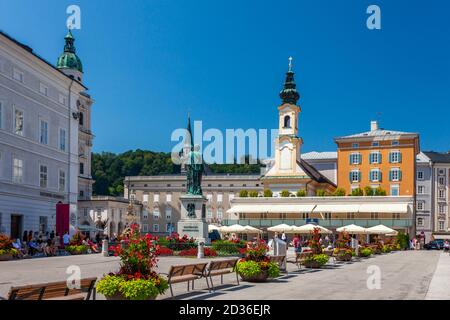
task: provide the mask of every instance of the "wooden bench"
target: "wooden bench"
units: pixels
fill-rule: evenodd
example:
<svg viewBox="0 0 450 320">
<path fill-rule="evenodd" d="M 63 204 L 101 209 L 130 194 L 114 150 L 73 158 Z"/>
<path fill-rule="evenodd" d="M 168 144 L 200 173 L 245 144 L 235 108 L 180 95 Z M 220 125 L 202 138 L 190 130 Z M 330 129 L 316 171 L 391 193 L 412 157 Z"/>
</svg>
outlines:
<svg viewBox="0 0 450 320">
<path fill-rule="evenodd" d="M 207 264 L 208 263 L 196 263 L 198 264 L 181 265 L 171 266 L 171 267 L 168 273 L 161 273 L 166 275 L 168 283 L 170 288 L 171 295 L 173 298 L 173 293 L 172 284 L 184 282 L 187 282 L 187 290 L 189 291 L 190 280 L 192 283 L 192 289 L 194 289 L 194 281 L 199 279 L 203 277 Z M 209 283 L 206 277 L 207 286 L 209 290 Z"/>
<path fill-rule="evenodd" d="M 221 284 L 223 284 L 223 275 L 225 274 L 229 274 L 235 272 L 236 274 L 237 283 L 239 286 L 239 281 L 237 269 L 235 268 L 237 263 L 239 259 L 226 259 L 228 260 L 212 261 L 211 261 L 205 270 L 204 276 L 206 277 L 206 281 L 208 282 L 208 276 L 209 278 L 211 283 L 211 287 L 209 289 L 210 293 L 214 288 L 212 277 L 215 276 L 221 276 Z"/>
<path fill-rule="evenodd" d="M 11 287 L 8 296 L 8 300 L 88 300 L 92 297 L 94 301 L 96 298 L 95 285 L 97 278 L 80 279 L 80 289 L 71 289 L 67 287 L 67 282 L 65 281 L 22 286 Z"/>
<path fill-rule="evenodd" d="M 285 264 L 286 256 L 269 256 L 270 262 L 277 263 L 280 268 L 280 270 L 286 272 L 287 274 L 287 269 L 288 268 L 282 267 L 286 265 Z"/>
</svg>

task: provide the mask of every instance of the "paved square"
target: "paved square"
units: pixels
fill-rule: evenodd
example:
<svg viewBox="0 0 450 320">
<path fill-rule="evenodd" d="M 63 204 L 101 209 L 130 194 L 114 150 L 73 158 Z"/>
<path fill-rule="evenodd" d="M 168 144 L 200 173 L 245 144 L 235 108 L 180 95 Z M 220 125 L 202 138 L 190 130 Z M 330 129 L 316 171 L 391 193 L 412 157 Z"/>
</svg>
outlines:
<svg viewBox="0 0 450 320">
<path fill-rule="evenodd" d="M 207 292 L 205 279 L 195 281 L 195 290 L 187 293 L 186 283 L 174 285 L 174 292 L 177 299 L 222 299 L 226 300 L 247 299 L 352 299 L 450 299 L 450 273 L 446 271 L 450 265 L 450 255 L 437 251 L 404 251 L 381 255 L 376 255 L 371 258 L 344 264 L 335 264 L 329 263 L 325 269 L 304 269 L 298 270 L 294 264 L 288 264 L 289 274 L 265 283 L 253 283 L 243 282 L 237 287 L 235 275 L 225 275 L 224 280 L 224 286 L 220 285 L 220 277 L 213 278 L 217 290 L 211 294 Z M 6 297 L 10 286 L 65 280 L 67 277 L 66 270 L 71 264 L 81 267 L 82 277 L 96 276 L 100 278 L 104 274 L 119 269 L 119 259 L 115 257 L 104 257 L 97 254 L 93 255 L 70 256 L 32 259 L 4 262 L 0 262 L 0 296 Z M 174 257 L 161 257 L 159 263 L 159 272 L 167 272 L 171 265 L 197 262 L 197 259 Z M 381 288 L 369 290 L 367 286 L 368 275 L 367 268 L 372 265 L 378 266 L 381 271 Z M 158 297 L 158 299 L 170 298 L 169 290 L 165 295 Z M 99 293 L 97 299 L 105 299 Z"/>
</svg>

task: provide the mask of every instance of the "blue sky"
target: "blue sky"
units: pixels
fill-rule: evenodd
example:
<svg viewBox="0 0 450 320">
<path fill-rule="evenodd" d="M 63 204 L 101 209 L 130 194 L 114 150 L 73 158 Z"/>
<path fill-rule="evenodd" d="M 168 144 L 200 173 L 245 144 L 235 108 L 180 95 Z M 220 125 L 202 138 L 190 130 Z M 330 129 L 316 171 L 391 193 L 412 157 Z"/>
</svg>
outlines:
<svg viewBox="0 0 450 320">
<path fill-rule="evenodd" d="M 30 0 L 0 0 L 0 29 L 33 48 L 41 56 L 54 64 L 63 49 L 67 5 L 79 4 L 82 14 L 81 30 L 75 30 L 77 52 L 83 63 L 85 74 L 84 80 L 96 102 L 93 107 L 94 151 L 120 152 L 137 148 L 168 152 L 176 143 L 169 140 L 172 130 L 186 126 L 187 111 L 193 120 L 202 120 L 204 129 L 217 128 L 223 131 L 227 128 L 277 128 L 278 94 L 282 86 L 289 56 L 294 56 L 294 69 L 302 110 L 299 127 L 304 143 L 303 151 L 318 151 L 335 150 L 334 137 L 368 130 L 370 120 L 378 119 L 382 128 L 420 133 L 421 150 L 449 151 L 450 123 L 450 27 L 448 20 L 450 5 L 447 1 L 369 1 L 359 0 L 337 1 L 239 1 L 235 0 L 155 1 L 77 1 L 51 0 L 37 2 Z M 381 7 L 381 30 L 367 30 L 366 25 L 366 9 L 372 3 Z"/>
</svg>

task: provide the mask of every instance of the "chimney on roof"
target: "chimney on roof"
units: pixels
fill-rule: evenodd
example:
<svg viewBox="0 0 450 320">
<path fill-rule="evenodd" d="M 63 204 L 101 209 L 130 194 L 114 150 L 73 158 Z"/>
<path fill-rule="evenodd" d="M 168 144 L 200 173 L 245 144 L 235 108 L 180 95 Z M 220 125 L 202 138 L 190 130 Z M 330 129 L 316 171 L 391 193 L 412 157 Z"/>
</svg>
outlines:
<svg viewBox="0 0 450 320">
<path fill-rule="evenodd" d="M 376 121 L 371 121 L 371 131 L 374 131 L 378 130 L 378 122 Z"/>
</svg>

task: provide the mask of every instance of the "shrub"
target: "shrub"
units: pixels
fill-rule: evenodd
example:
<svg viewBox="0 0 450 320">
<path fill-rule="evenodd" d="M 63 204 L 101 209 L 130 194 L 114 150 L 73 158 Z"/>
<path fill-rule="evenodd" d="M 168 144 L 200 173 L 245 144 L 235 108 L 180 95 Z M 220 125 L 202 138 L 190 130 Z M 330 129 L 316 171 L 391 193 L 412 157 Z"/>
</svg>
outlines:
<svg viewBox="0 0 450 320">
<path fill-rule="evenodd" d="M 371 248 L 362 248 L 360 251 L 360 255 L 364 257 L 368 257 L 373 254 L 373 252 Z"/>
<path fill-rule="evenodd" d="M 258 192 L 256 191 L 250 191 L 249 194 L 250 197 L 258 197 Z"/>
<path fill-rule="evenodd" d="M 166 247 L 160 247 L 158 250 L 158 254 L 161 256 L 172 256 L 173 254 L 173 250 Z"/>
<path fill-rule="evenodd" d="M 375 191 L 372 187 L 368 186 L 367 185 L 364 189 L 365 195 L 368 196 L 373 196 L 375 195 Z"/>
<path fill-rule="evenodd" d="M 335 196 L 345 196 L 346 192 L 345 193 L 345 189 L 341 188 L 337 188 L 333 194 Z"/>
<path fill-rule="evenodd" d="M 352 190 L 351 195 L 352 196 L 363 196 L 364 194 L 363 190 L 360 188 L 356 188 Z"/>
<path fill-rule="evenodd" d="M 319 264 L 320 266 L 324 265 L 328 262 L 329 258 L 328 255 L 324 254 L 315 254 L 310 256 L 305 259 L 305 262 L 315 262 Z"/>
<path fill-rule="evenodd" d="M 85 245 L 69 245 L 65 247 L 65 250 L 71 254 L 74 255 L 82 254 L 86 254 L 88 252 L 89 248 L 89 246 Z"/>
<path fill-rule="evenodd" d="M 399 244 L 401 249 L 405 249 L 409 248 L 409 236 L 406 234 L 402 232 L 400 232 L 397 234 L 396 241 L 396 242 L 398 246 Z"/>
<path fill-rule="evenodd" d="M 241 275 L 247 277 L 253 277 L 258 275 L 265 270 L 267 270 L 268 276 L 269 278 L 273 278 L 279 276 L 280 272 L 279 267 L 276 263 L 270 262 L 259 262 L 251 260 L 244 261 L 239 261 L 236 267 L 237 272 Z"/>
<path fill-rule="evenodd" d="M 184 250 L 197 247 L 197 245 L 194 238 L 189 238 L 186 234 L 182 237 L 179 236 L 178 233 L 172 233 L 170 236 L 166 237 L 166 239 L 165 246 L 170 249 L 176 251 Z"/>
<path fill-rule="evenodd" d="M 296 196 L 299 197 L 305 197 L 306 195 L 306 191 L 305 189 L 301 189 L 297 191 Z"/>
<path fill-rule="evenodd" d="M 326 191 L 323 189 L 318 189 L 316 192 L 316 196 L 322 197 L 327 195 Z"/>
<path fill-rule="evenodd" d="M 246 190 L 240 190 L 239 195 L 239 197 L 248 197 L 248 191 Z"/>
<path fill-rule="evenodd" d="M 263 193 L 264 197 L 271 197 L 273 196 L 273 192 L 269 189 L 264 189 Z"/>
<path fill-rule="evenodd" d="M 387 195 L 386 190 L 382 189 L 381 187 L 377 187 L 375 190 L 375 195 L 378 196 L 385 196 Z"/>
<path fill-rule="evenodd" d="M 168 287 L 167 281 L 163 278 L 154 278 L 150 279 L 136 278 L 128 280 L 122 276 L 108 275 L 99 281 L 96 287 L 97 291 L 107 296 L 113 296 L 119 293 L 129 300 L 145 300 L 151 298 L 155 298 L 159 294 L 163 294 Z"/>
<path fill-rule="evenodd" d="M 190 248 L 192 249 L 183 250 L 179 252 L 179 256 L 196 257 L 197 257 L 198 253 L 198 248 Z M 217 252 L 213 249 L 205 247 L 204 250 L 204 256 L 207 257 L 213 257 L 217 256 Z"/>
<path fill-rule="evenodd" d="M 12 240 L 6 235 L 2 234 L 0 234 L 0 255 L 6 254 L 10 254 L 14 256 L 18 255 L 18 251 L 14 248 L 12 244 Z"/>
<path fill-rule="evenodd" d="M 280 196 L 283 197 L 289 197 L 290 195 L 290 194 L 289 190 L 283 190 L 280 192 Z"/>
<path fill-rule="evenodd" d="M 239 249 L 245 248 L 246 246 L 245 242 L 241 240 L 237 241 L 238 242 L 226 240 L 217 240 L 213 242 L 212 243 L 212 249 L 213 249 L 218 252 L 225 252 L 229 254 L 235 254 L 239 253 Z"/>
</svg>

